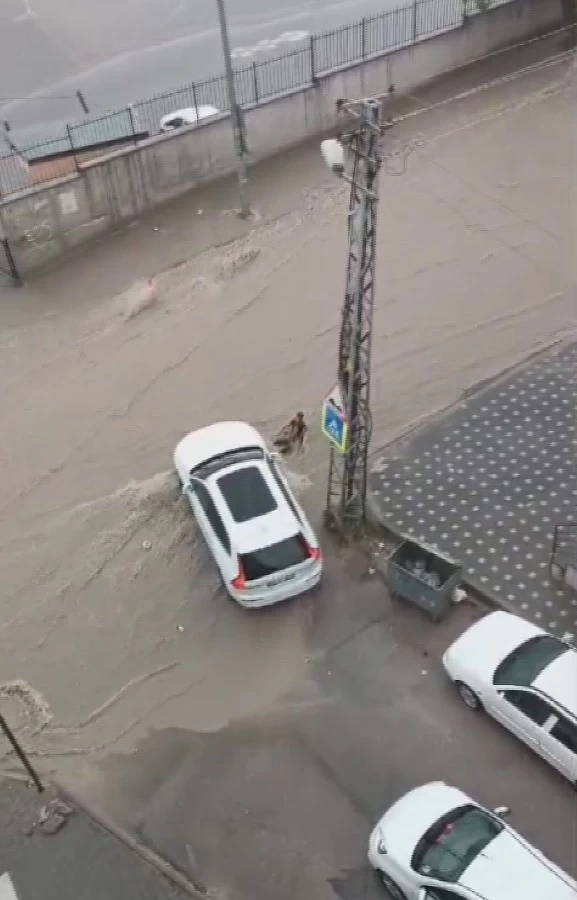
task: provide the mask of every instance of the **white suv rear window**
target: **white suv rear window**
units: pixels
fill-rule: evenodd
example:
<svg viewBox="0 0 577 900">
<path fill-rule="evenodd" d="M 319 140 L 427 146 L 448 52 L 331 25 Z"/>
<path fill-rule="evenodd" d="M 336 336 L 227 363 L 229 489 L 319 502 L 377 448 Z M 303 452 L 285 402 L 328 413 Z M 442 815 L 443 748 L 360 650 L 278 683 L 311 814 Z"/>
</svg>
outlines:
<svg viewBox="0 0 577 900">
<path fill-rule="evenodd" d="M 301 535 L 296 535 L 290 538 L 249 553 L 240 555 L 240 560 L 245 577 L 248 582 L 258 580 L 278 573 L 304 562 L 309 558 L 305 542 Z"/>
</svg>

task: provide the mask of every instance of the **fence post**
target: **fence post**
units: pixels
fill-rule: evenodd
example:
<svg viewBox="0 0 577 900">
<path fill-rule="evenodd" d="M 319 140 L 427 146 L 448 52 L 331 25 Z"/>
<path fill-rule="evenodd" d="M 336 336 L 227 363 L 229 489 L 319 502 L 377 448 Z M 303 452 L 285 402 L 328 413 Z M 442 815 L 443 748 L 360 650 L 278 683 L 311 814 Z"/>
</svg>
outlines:
<svg viewBox="0 0 577 900">
<path fill-rule="evenodd" d="M 361 21 L 361 59 L 364 61 L 366 57 L 366 21 L 367 23 L 366 17 L 363 17 Z"/>
<path fill-rule="evenodd" d="M 137 133 L 136 131 L 132 104 L 128 104 L 128 110 L 130 121 L 131 129 L 134 140 L 135 146 L 138 143 L 137 138 Z"/>
<path fill-rule="evenodd" d="M 255 105 L 258 105 L 259 101 L 258 85 L 257 70 L 257 66 L 256 62 L 253 62 L 252 67 L 253 79 L 254 95 L 254 99 Z"/>
<path fill-rule="evenodd" d="M 198 100 L 197 95 L 196 84 L 192 82 L 192 93 L 193 101 L 196 117 L 197 123 L 199 119 L 198 106 Z"/>
<path fill-rule="evenodd" d="M 71 150 L 75 164 L 76 170 L 78 173 L 79 169 L 78 162 L 72 137 L 72 130 L 70 124 L 67 124 L 66 129 L 67 127 L 67 132 Z"/>
<path fill-rule="evenodd" d="M 418 38 L 418 4 L 419 0 L 413 0 L 412 15 L 412 44 L 416 43 Z"/>
<path fill-rule="evenodd" d="M 315 62 L 315 36 L 311 34 L 309 41 L 310 70 L 311 82 L 314 86 L 317 82 Z"/>
<path fill-rule="evenodd" d="M 9 273 L 15 285 L 21 287 L 23 283 L 13 255 L 9 239 L 6 237 L 0 239 L 0 245 L 4 248 L 7 264 L 8 262 Z"/>
</svg>

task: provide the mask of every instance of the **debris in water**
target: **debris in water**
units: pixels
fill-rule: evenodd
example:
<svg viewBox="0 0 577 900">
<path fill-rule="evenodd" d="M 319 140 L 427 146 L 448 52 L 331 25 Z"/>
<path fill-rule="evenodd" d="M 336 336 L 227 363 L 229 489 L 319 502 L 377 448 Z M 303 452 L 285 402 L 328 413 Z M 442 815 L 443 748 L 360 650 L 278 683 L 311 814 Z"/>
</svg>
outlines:
<svg viewBox="0 0 577 900">
<path fill-rule="evenodd" d="M 452 603 L 458 604 L 462 602 L 467 599 L 467 595 L 466 591 L 461 588 L 456 587 L 452 595 Z"/>
<path fill-rule="evenodd" d="M 52 835 L 59 831 L 65 823 L 67 819 L 73 812 L 72 808 L 58 799 L 53 799 L 40 809 L 35 826 L 39 828 L 44 834 Z"/>
<path fill-rule="evenodd" d="M 0 684 L 0 711 L 4 705 L 2 701 L 15 701 L 19 722 L 13 722 L 13 730 L 27 736 L 36 734 L 43 730 L 53 719 L 53 714 L 48 704 L 41 694 L 25 681 L 18 679 Z"/>
<path fill-rule="evenodd" d="M 158 298 L 156 283 L 153 276 L 146 280 L 140 280 L 136 282 L 122 296 L 124 309 L 122 310 L 125 320 L 128 321 L 148 309 L 155 304 Z"/>
<path fill-rule="evenodd" d="M 217 269 L 217 273 L 220 278 L 227 280 L 233 277 L 239 271 L 247 267 L 261 252 L 259 248 L 250 245 L 246 246 L 234 246 L 225 253 L 219 263 Z"/>
</svg>

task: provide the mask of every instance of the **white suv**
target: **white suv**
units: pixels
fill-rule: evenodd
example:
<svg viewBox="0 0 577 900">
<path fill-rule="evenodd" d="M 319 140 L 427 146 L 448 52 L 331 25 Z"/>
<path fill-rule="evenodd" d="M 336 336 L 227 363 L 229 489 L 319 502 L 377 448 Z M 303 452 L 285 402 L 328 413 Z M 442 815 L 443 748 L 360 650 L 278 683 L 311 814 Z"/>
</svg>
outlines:
<svg viewBox="0 0 577 900">
<path fill-rule="evenodd" d="M 499 610 L 486 616 L 474 624 L 450 646 L 443 657 L 444 668 L 456 686 L 463 701 L 472 709 L 484 709 L 577 786 L 577 651 L 567 643 L 519 617 Z"/>
<path fill-rule="evenodd" d="M 191 432 L 179 442 L 174 453 L 174 464 L 206 542 L 213 555 L 228 594 L 244 607 L 253 608 L 270 605 L 310 590 L 319 582 L 322 574 L 322 554 L 318 540 L 284 475 L 277 455 L 269 452 L 263 439 L 253 427 L 241 422 L 222 422 Z"/>
<path fill-rule="evenodd" d="M 412 790 L 393 805 L 381 819 L 370 836 L 368 855 L 370 864 L 379 874 L 393 900 L 577 900 L 577 883 L 502 820 L 509 811 L 503 807 L 489 812 L 461 791 L 438 781 Z"/>
</svg>

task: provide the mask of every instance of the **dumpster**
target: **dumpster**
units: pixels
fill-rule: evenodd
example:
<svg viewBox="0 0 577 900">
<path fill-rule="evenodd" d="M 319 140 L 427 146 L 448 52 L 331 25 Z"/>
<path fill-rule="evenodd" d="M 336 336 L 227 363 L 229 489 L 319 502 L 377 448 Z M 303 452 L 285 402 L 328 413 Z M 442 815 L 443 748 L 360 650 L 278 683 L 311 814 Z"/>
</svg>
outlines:
<svg viewBox="0 0 577 900">
<path fill-rule="evenodd" d="M 437 549 L 405 536 L 399 546 L 395 549 L 386 562 L 384 569 L 385 578 L 392 595 L 403 598 L 423 610 L 436 622 L 443 618 L 451 605 L 453 593 L 460 583 L 462 572 L 462 564 L 440 553 Z"/>
</svg>

